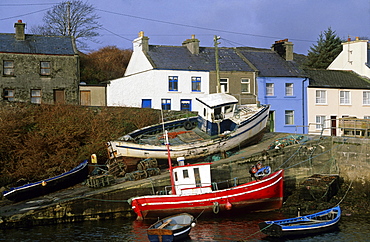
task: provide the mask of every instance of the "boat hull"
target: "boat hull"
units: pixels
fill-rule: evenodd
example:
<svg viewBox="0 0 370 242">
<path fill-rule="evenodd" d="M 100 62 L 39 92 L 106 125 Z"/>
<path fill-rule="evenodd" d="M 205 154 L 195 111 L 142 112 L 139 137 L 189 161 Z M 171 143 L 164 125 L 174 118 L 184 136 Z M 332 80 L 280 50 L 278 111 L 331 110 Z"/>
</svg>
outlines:
<svg viewBox="0 0 370 242">
<path fill-rule="evenodd" d="M 73 169 L 60 175 L 37 182 L 33 183 L 27 184 L 23 186 L 12 188 L 10 190 L 3 193 L 4 197 L 15 202 L 30 199 L 51 193 L 74 185 L 78 183 L 82 182 L 87 178 L 88 172 L 88 161 L 86 160 Z"/>
<path fill-rule="evenodd" d="M 171 146 L 170 147 L 171 159 L 175 160 L 179 157 L 184 157 L 188 160 L 193 159 L 198 159 L 206 156 L 231 150 L 240 147 L 255 143 L 262 139 L 263 135 L 264 135 L 269 113 L 269 107 L 267 106 L 251 117 L 241 122 L 235 130 L 229 134 L 225 135 L 221 135 L 215 138 L 200 140 L 189 143 L 179 144 L 172 144 L 170 139 Z M 154 145 L 138 143 L 134 143 L 129 141 L 117 140 L 119 141 L 110 141 L 108 144 L 110 152 L 114 153 L 114 157 L 143 158 L 151 157 L 160 160 L 168 160 L 168 151 L 166 145 Z M 163 129 L 162 124 L 147 127 L 133 132 L 127 135 L 134 138 L 147 133 Z M 184 127 L 186 122 L 197 122 L 197 120 L 194 116 L 193 118 L 187 119 L 177 120 L 165 123 L 165 130 L 168 127 Z"/>
<path fill-rule="evenodd" d="M 273 221 L 269 221 L 261 222 L 259 225 L 261 231 L 266 234 L 273 237 L 298 237 L 305 236 L 327 232 L 332 231 L 336 229 L 340 220 L 341 215 L 341 211 L 339 206 L 326 210 L 315 214 L 288 219 Z"/>
<path fill-rule="evenodd" d="M 251 212 L 268 211 L 281 208 L 283 200 L 283 170 L 280 170 L 265 177 L 261 180 L 254 181 L 230 188 L 222 190 L 218 190 L 202 194 L 192 195 L 158 195 L 138 197 L 132 199 L 131 204 L 134 211 L 138 216 L 137 219 L 139 220 L 152 217 L 162 216 L 166 214 L 172 214 L 178 212 L 186 212 L 195 215 L 205 212 L 211 212 L 215 213 L 236 211 L 241 210 Z"/>
<path fill-rule="evenodd" d="M 189 237 L 189 234 L 193 225 L 194 217 L 191 215 L 186 213 L 182 213 L 177 215 L 164 218 L 152 225 L 148 228 L 147 233 L 149 241 L 154 242 L 162 242 L 169 241 L 167 242 L 176 241 L 180 241 L 185 239 Z M 170 224 L 164 227 L 165 228 L 160 228 L 166 221 L 170 221 Z"/>
</svg>

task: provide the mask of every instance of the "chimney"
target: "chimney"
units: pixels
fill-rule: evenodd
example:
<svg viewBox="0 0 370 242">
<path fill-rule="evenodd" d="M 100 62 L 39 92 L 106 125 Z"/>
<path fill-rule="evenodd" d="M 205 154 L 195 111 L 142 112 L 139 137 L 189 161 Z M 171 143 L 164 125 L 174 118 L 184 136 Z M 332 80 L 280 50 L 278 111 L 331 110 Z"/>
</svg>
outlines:
<svg viewBox="0 0 370 242">
<path fill-rule="evenodd" d="M 14 24 L 15 30 L 15 34 L 16 40 L 25 40 L 25 23 L 22 23 L 22 20 L 18 20 L 18 22 Z"/>
<path fill-rule="evenodd" d="M 193 34 L 191 39 L 189 39 L 185 40 L 182 44 L 182 46 L 186 46 L 187 48 L 191 53 L 196 55 L 199 54 L 199 43 L 200 41 L 194 37 L 196 36 L 194 35 Z"/>
<path fill-rule="evenodd" d="M 133 41 L 133 50 L 136 51 L 141 51 L 145 53 L 147 53 L 149 49 L 149 38 L 145 36 L 143 31 L 140 31 L 138 35 L 138 38 Z"/>
<path fill-rule="evenodd" d="M 283 39 L 285 40 L 274 41 L 276 42 L 272 45 L 271 49 L 276 52 L 287 61 L 292 61 L 293 59 L 293 43 L 288 41 L 288 39 Z"/>
</svg>

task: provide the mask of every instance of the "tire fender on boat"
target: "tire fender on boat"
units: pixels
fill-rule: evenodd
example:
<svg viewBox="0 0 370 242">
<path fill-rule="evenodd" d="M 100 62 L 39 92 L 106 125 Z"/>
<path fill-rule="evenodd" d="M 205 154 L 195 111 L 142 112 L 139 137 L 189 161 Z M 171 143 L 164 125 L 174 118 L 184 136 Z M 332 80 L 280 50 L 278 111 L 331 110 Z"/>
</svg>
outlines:
<svg viewBox="0 0 370 242">
<path fill-rule="evenodd" d="M 219 204 L 218 202 L 214 202 L 213 205 L 213 212 L 216 214 L 218 214 L 220 209 Z"/>
<path fill-rule="evenodd" d="M 187 130 L 191 130 L 193 128 L 193 124 L 189 121 L 188 120 L 184 122 L 184 128 Z"/>
</svg>

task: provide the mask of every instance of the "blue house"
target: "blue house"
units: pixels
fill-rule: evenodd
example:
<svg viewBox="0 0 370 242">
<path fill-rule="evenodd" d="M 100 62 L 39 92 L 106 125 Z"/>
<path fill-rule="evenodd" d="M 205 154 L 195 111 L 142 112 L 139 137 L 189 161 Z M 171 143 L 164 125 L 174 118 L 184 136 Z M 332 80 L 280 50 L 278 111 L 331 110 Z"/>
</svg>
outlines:
<svg viewBox="0 0 370 242">
<path fill-rule="evenodd" d="M 303 60 L 304 56 L 293 53 L 293 44 L 286 39 L 281 41 L 276 41 L 271 50 L 266 49 L 246 48 L 239 48 L 240 53 L 253 65 L 257 71 L 257 75 L 256 80 L 258 89 L 257 96 L 260 103 L 271 105 L 270 112 L 270 131 L 275 132 L 298 133 L 303 134 L 307 134 L 307 92 L 308 80 L 305 76 L 304 72 L 299 68 L 299 64 Z"/>
</svg>

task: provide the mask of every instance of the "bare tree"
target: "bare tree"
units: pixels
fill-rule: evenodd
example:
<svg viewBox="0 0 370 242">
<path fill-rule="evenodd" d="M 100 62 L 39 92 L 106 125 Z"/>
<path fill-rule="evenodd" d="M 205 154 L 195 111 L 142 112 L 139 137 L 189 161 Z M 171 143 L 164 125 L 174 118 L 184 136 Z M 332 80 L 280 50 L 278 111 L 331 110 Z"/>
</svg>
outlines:
<svg viewBox="0 0 370 242">
<path fill-rule="evenodd" d="M 43 18 L 44 25 L 35 26 L 31 27 L 31 32 L 34 34 L 49 35 L 53 35 L 72 36 L 75 38 L 77 45 L 79 49 L 86 49 L 87 45 L 86 41 L 98 42 L 94 38 L 100 35 L 97 31 L 101 26 L 97 21 L 100 17 L 95 13 L 94 7 L 86 2 L 86 3 L 79 0 L 73 0 L 71 1 L 64 1 L 59 4 L 54 6 L 51 10 L 47 11 Z"/>
</svg>

